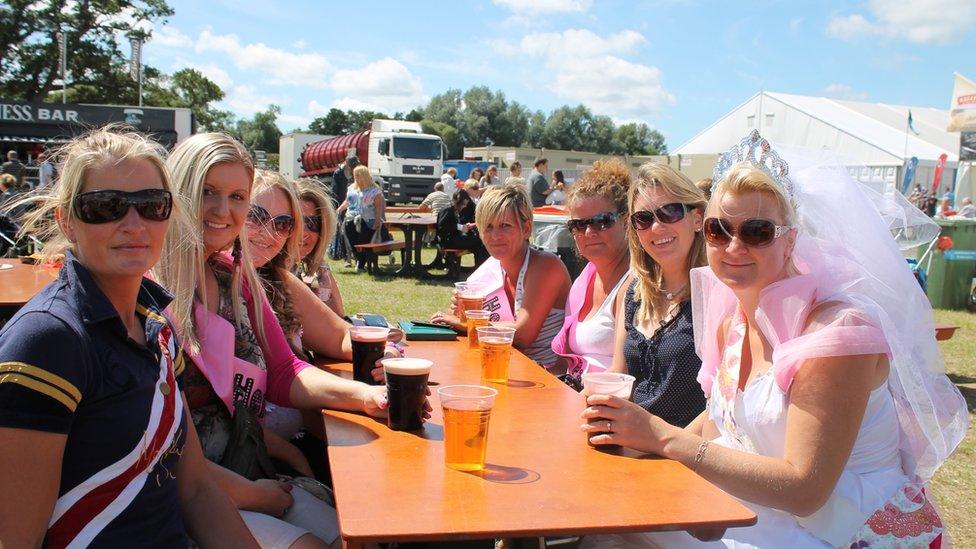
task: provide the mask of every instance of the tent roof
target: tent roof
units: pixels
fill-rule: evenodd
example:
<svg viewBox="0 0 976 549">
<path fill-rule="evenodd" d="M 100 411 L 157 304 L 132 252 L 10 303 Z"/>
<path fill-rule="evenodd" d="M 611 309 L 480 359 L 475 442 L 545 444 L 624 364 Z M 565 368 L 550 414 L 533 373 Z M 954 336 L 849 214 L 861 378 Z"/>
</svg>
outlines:
<svg viewBox="0 0 976 549">
<path fill-rule="evenodd" d="M 945 131 L 949 116 L 948 110 L 923 107 L 890 105 L 886 104 L 837 100 L 825 97 L 807 96 L 768 92 L 760 92 L 734 109 L 677 149 L 676 154 L 715 154 L 722 153 L 742 138 L 737 135 L 715 135 L 724 129 L 720 123 L 759 98 L 780 102 L 789 108 L 802 113 L 896 158 L 915 156 L 922 160 L 935 160 L 944 152 L 950 162 L 958 161 L 959 134 Z M 920 132 L 918 136 L 908 131 L 906 148 L 907 119 L 909 108 L 912 112 L 914 128 Z M 824 147 L 833 143 L 823 143 Z"/>
</svg>

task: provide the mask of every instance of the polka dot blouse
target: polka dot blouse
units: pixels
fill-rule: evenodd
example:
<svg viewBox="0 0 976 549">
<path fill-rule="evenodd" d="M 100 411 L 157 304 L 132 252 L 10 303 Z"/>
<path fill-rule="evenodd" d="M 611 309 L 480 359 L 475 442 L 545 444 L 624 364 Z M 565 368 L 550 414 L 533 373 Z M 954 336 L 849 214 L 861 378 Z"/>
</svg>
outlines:
<svg viewBox="0 0 976 549">
<path fill-rule="evenodd" d="M 636 279 L 627 290 L 625 304 L 625 319 L 626 337 L 624 345 L 624 356 L 629 373 L 636 378 L 633 396 L 633 401 L 655 415 L 674 425 L 685 426 L 697 417 L 705 408 L 706 399 L 696 378 L 702 363 L 695 352 L 691 300 L 683 300 L 676 315 L 665 323 L 648 339 L 634 325 L 635 314 L 641 303 L 635 299 Z"/>
</svg>

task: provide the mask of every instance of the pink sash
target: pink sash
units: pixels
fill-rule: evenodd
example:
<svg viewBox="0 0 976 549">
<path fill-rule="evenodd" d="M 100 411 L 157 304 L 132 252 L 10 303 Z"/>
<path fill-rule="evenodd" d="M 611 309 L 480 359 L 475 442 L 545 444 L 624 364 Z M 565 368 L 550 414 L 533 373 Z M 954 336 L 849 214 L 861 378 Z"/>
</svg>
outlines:
<svg viewBox="0 0 976 549">
<path fill-rule="evenodd" d="M 235 357 L 235 326 L 219 315 L 208 310 L 197 302 L 194 307 L 194 317 L 199 343 L 200 354 L 195 354 L 186 349 L 187 353 L 210 383 L 215 393 L 224 403 L 233 416 L 235 403 L 240 402 L 263 418 L 264 412 L 264 404 L 267 387 L 267 371 L 254 364 Z"/>
<path fill-rule="evenodd" d="M 492 257 L 484 262 L 466 281 L 477 284 L 485 291 L 484 309 L 491 312 L 490 321 L 515 321 L 515 315 L 506 295 L 504 287 L 505 274 L 498 260 Z M 519 283 L 516 290 L 516 309 L 520 304 L 519 288 L 524 278 L 529 255 L 528 249 L 522 270 L 519 276 Z"/>
</svg>

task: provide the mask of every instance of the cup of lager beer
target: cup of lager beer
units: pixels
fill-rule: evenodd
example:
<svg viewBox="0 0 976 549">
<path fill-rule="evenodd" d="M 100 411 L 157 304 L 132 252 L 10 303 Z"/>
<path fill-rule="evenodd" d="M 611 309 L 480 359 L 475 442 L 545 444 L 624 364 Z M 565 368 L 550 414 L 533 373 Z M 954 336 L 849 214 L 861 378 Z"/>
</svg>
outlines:
<svg viewBox="0 0 976 549">
<path fill-rule="evenodd" d="M 584 397 L 591 395 L 602 394 L 615 396 L 626 400 L 630 400 L 635 377 L 627 374 L 608 372 L 594 372 L 582 374 L 583 393 Z M 604 427 L 609 422 L 604 419 L 597 419 L 589 422 L 593 425 Z M 620 447 L 616 445 L 602 445 L 601 447 L 608 449 L 614 449 Z M 588 432 L 587 437 L 588 443 L 590 437 L 601 434 L 597 432 Z"/>
<path fill-rule="evenodd" d="M 441 403 L 444 421 L 445 461 L 448 467 L 462 471 L 484 471 L 486 454 L 488 429 L 490 416 L 497 390 L 488 387 L 473 385 L 452 385 L 442 387 L 437 390 Z"/>
<path fill-rule="evenodd" d="M 371 370 L 375 368 L 376 361 L 383 359 L 389 328 L 368 326 L 353 326 L 349 328 L 352 348 L 352 362 L 354 379 L 368 384 L 377 384 L 371 374 Z"/>
<path fill-rule="evenodd" d="M 490 325 L 489 317 L 491 312 L 482 309 L 464 310 L 467 321 L 467 330 L 469 349 L 479 349 L 479 342 L 477 328 Z"/>
<path fill-rule="evenodd" d="M 427 384 L 430 371 L 433 364 L 430 360 L 415 358 L 388 358 L 381 361 L 384 369 L 389 403 L 388 414 L 388 425 L 392 430 L 403 431 L 415 431 L 423 428 Z"/>
<path fill-rule="evenodd" d="M 481 352 L 482 375 L 483 381 L 498 383 L 506 383 L 508 379 L 508 374 L 512 345 L 515 333 L 515 327 L 491 326 L 476 327 L 477 335 Z"/>
<path fill-rule="evenodd" d="M 462 324 L 466 323 L 466 310 L 482 309 L 484 305 L 484 292 L 480 285 L 467 282 L 457 282 L 455 285 L 455 290 L 457 294 L 459 319 Z"/>
</svg>

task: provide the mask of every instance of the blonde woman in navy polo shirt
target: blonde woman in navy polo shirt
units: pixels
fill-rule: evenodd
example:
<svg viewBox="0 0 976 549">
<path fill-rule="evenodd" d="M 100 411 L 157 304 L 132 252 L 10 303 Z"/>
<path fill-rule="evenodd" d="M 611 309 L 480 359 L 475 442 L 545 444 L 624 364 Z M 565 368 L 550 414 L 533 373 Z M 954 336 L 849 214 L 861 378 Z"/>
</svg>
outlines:
<svg viewBox="0 0 976 549">
<path fill-rule="evenodd" d="M 161 312 L 172 298 L 160 286 L 142 276 L 159 259 L 168 225 L 186 223 L 185 213 L 172 200 L 170 183 L 159 146 L 136 134 L 101 130 L 76 140 L 65 148 L 59 184 L 40 200 L 26 224 L 37 229 L 52 213 L 58 225 L 49 224 L 47 254 L 65 252 L 61 275 L 21 309 L 0 332 L 0 496 L 0 546 L 187 547 L 189 534 L 201 546 L 256 546 L 230 500 L 211 479 L 182 394 L 182 369 L 175 360 L 179 346 Z"/>
</svg>

